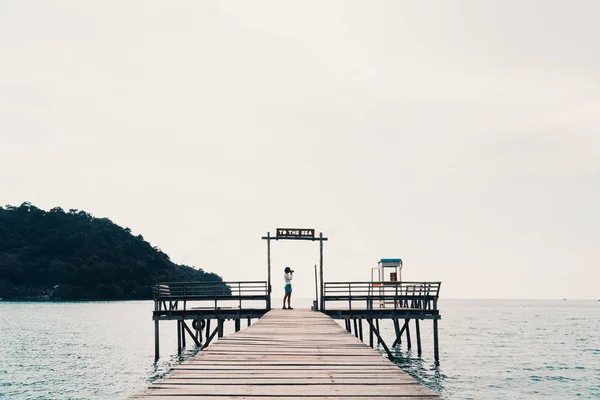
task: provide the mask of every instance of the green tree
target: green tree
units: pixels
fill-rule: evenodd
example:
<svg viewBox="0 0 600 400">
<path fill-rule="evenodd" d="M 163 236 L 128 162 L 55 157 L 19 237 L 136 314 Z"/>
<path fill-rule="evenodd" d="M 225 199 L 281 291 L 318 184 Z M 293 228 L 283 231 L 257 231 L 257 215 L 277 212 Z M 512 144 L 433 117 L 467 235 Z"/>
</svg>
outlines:
<svg viewBox="0 0 600 400">
<path fill-rule="evenodd" d="M 174 264 L 163 251 L 145 241 L 142 235 L 134 236 L 129 228 L 122 228 L 107 218 L 96 218 L 84 211 L 71 208 L 68 213 L 58 206 L 46 212 L 26 201 L 18 207 L 9 205 L 0 208 L 0 298 L 11 299 L 48 298 L 68 300 L 81 299 L 148 299 L 152 296 L 151 285 L 166 281 L 199 281 L 222 282 L 218 275 L 184 265 Z"/>
</svg>

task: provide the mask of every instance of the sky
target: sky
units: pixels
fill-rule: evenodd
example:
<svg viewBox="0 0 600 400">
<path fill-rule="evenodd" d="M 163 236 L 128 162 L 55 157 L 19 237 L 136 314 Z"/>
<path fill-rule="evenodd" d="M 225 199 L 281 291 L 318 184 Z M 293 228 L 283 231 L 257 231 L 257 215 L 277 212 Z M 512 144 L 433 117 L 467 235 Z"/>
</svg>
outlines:
<svg viewBox="0 0 600 400">
<path fill-rule="evenodd" d="M 314 228 L 329 238 L 324 247 L 324 281 L 367 281 L 379 258 L 402 257 L 404 281 L 442 281 L 441 298 L 599 299 L 600 171 L 600 2 L 594 1 L 302 1 L 0 1 L 0 204 L 16 205 L 28 201 L 41 208 L 80 209 L 127 227 L 167 253 L 173 261 L 217 273 L 227 280 L 266 280 L 266 243 L 260 238 L 278 228 Z M 278 242 L 272 244 L 274 297 L 283 294 L 283 267 L 295 269 L 294 296 L 314 297 L 314 265 L 319 263 L 318 242 Z"/>
</svg>

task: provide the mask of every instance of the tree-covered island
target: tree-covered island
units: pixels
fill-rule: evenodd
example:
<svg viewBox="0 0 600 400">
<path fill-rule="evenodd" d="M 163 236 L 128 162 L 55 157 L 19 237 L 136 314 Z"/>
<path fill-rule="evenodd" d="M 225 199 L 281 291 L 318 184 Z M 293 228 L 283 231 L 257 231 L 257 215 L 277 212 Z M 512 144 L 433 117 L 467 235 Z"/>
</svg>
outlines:
<svg viewBox="0 0 600 400">
<path fill-rule="evenodd" d="M 122 228 L 106 218 L 97 218 L 83 211 L 72 209 L 67 212 L 58 207 L 45 212 L 29 203 L 24 203 L 19 206 L 0 207 L 0 298 L 6 300 L 103 300 L 148 299 L 152 297 L 151 285 L 162 282 L 203 281 L 219 282 L 223 280 L 218 275 L 184 265 L 175 264 L 158 247 L 153 247 L 140 235 L 134 236 L 128 228 Z"/>
</svg>

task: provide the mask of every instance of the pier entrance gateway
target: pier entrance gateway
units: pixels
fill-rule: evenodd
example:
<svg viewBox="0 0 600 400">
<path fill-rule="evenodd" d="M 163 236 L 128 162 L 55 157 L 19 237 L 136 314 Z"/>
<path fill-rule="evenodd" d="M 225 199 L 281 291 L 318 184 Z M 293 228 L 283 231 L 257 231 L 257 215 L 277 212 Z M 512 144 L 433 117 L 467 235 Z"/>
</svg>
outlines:
<svg viewBox="0 0 600 400">
<path fill-rule="evenodd" d="M 268 272 L 267 276 L 268 296 L 268 309 L 271 309 L 271 294 L 272 290 L 271 281 L 271 240 L 292 240 L 315 241 L 319 241 L 320 256 L 319 259 L 319 285 L 318 283 L 319 290 L 317 302 L 315 310 L 323 309 L 323 293 L 324 289 L 323 276 L 323 242 L 328 240 L 328 238 L 324 237 L 322 232 L 320 232 L 318 237 L 315 236 L 315 229 L 286 228 L 277 228 L 275 237 L 269 232 L 262 239 L 267 241 L 267 268 Z"/>
</svg>

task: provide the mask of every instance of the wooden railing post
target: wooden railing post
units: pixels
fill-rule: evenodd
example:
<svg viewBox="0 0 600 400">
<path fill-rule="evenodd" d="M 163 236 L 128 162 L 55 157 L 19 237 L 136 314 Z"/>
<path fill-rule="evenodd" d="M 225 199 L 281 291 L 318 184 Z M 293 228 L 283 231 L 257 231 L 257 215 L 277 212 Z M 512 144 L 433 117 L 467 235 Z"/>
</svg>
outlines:
<svg viewBox="0 0 600 400">
<path fill-rule="evenodd" d="M 349 310 L 352 310 L 352 294 L 351 283 L 348 283 L 348 290 L 349 294 L 348 296 L 349 306 Z"/>
<path fill-rule="evenodd" d="M 314 267 L 315 287 L 315 299 L 314 306 L 315 310 L 313 311 L 317 311 L 319 310 L 319 306 L 318 289 L 318 276 L 317 267 L 315 263 Z"/>
</svg>

